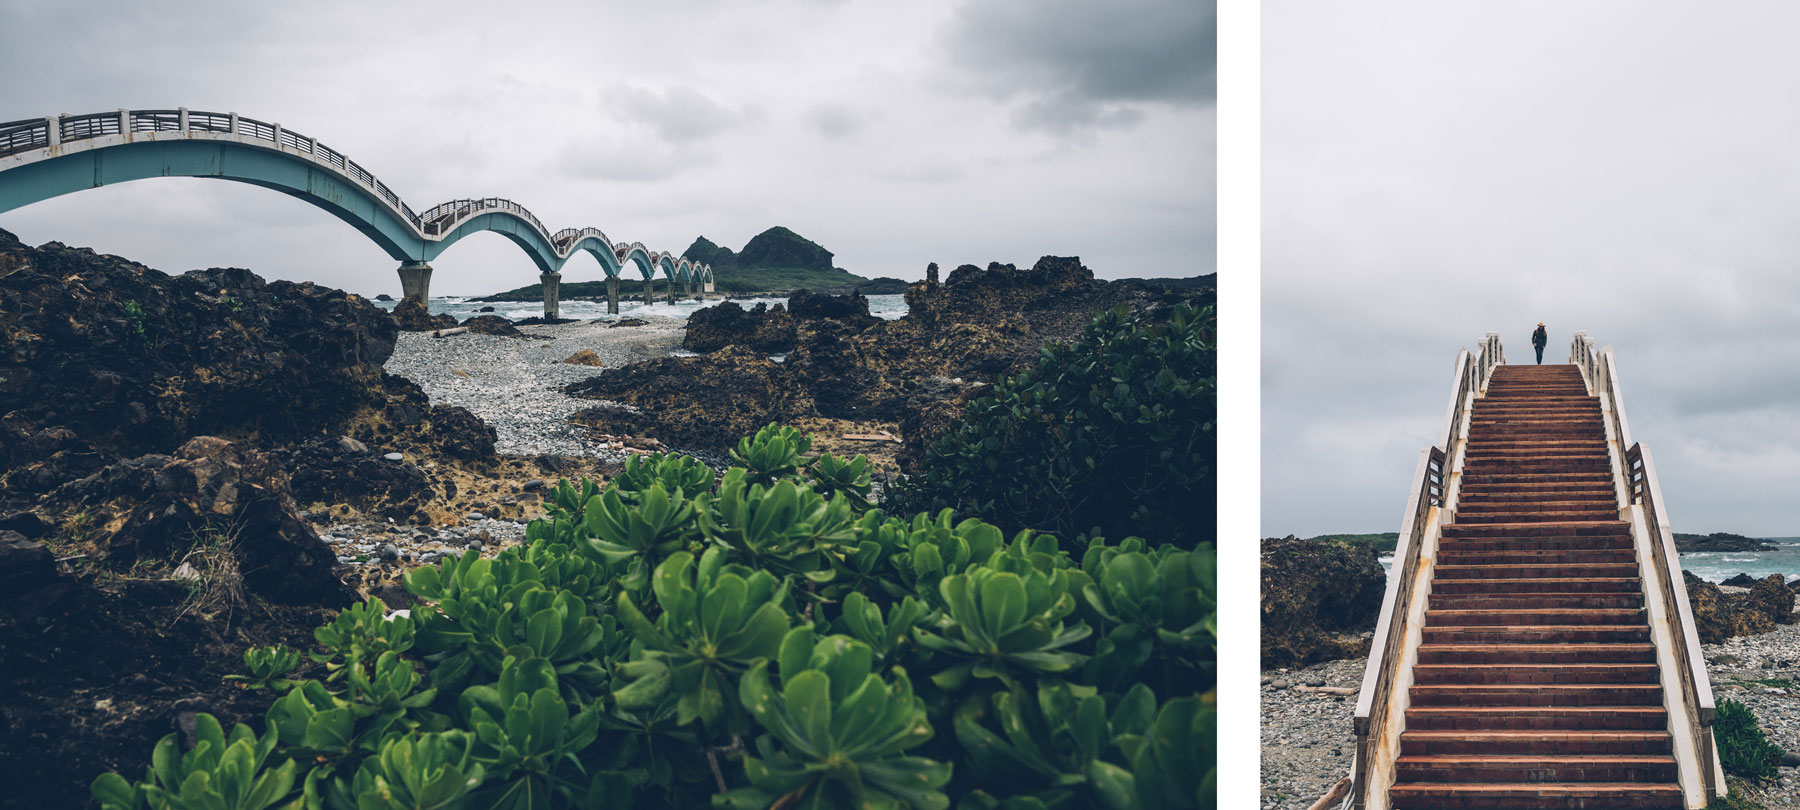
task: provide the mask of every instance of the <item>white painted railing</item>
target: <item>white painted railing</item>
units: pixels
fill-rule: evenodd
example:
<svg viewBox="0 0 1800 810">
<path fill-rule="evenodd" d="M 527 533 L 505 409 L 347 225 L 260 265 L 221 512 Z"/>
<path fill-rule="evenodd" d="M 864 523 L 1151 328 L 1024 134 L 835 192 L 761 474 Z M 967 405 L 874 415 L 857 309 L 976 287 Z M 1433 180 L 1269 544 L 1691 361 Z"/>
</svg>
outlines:
<svg viewBox="0 0 1800 810">
<path fill-rule="evenodd" d="M 1420 629 L 1410 626 L 1410 608 L 1418 594 L 1420 560 L 1429 552 L 1435 557 L 1435 528 L 1454 512 L 1473 401 L 1484 392 L 1495 368 L 1505 360 L 1498 332 L 1487 332 L 1475 354 L 1460 349 L 1441 443 L 1421 451 L 1402 520 L 1393 565 L 1389 576 L 1353 718 L 1356 739 L 1350 777 L 1352 785 L 1343 807 L 1359 810 L 1368 806 L 1371 795 L 1377 796 L 1376 806 L 1385 806 L 1385 781 L 1377 769 L 1389 767 L 1397 748 L 1403 708 L 1395 705 L 1396 698 L 1405 693 L 1395 685 L 1404 661 L 1409 633 Z"/>
<path fill-rule="evenodd" d="M 1712 730 L 1716 709 L 1702 650 L 1652 454 L 1647 446 L 1632 440 L 1616 372 L 1616 360 L 1611 346 L 1596 352 L 1594 341 L 1583 332 L 1576 332 L 1571 345 L 1570 362 L 1579 367 L 1591 394 L 1601 397 L 1607 414 L 1608 431 L 1617 442 L 1612 450 L 1615 484 L 1622 494 L 1620 506 L 1634 505 L 1640 508 L 1621 510 L 1635 520 L 1641 516 L 1643 532 L 1647 538 L 1653 570 L 1644 573 L 1655 578 L 1656 587 L 1646 589 L 1646 597 L 1660 596 L 1662 615 L 1670 619 L 1669 638 L 1674 664 L 1672 672 L 1666 671 L 1678 688 L 1685 710 L 1670 713 L 1671 723 L 1685 726 L 1670 729 L 1670 733 L 1687 737 L 1697 760 L 1695 771 L 1701 790 L 1701 806 L 1724 794 Z"/>
</svg>

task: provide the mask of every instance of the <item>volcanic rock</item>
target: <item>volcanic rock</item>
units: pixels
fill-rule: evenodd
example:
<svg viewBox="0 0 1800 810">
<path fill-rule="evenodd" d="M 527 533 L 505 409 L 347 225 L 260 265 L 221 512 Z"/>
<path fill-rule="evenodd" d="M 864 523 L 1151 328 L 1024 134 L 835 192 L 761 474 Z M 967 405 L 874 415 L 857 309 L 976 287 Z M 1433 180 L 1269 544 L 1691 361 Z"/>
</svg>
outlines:
<svg viewBox="0 0 1800 810">
<path fill-rule="evenodd" d="M 351 596 L 330 571 L 336 559 L 298 513 L 290 493 L 288 475 L 267 455 L 220 438 L 203 436 L 190 440 L 172 455 L 152 454 L 122 461 L 84 479 L 65 485 L 46 497 L 47 507 L 64 516 L 64 523 L 87 527 L 85 540 L 99 547 L 109 563 L 127 568 L 140 559 L 178 560 L 202 542 L 229 545 L 247 589 L 272 601 L 300 604 L 343 604 Z"/>
<path fill-rule="evenodd" d="M 1261 629 L 1262 669 L 1302 667 L 1321 661 L 1367 655 L 1369 639 L 1358 634 L 1372 630 L 1382 602 L 1387 578 L 1372 547 L 1333 542 L 1309 541 L 1291 537 L 1263 540 L 1261 549 L 1262 621 Z"/>
<path fill-rule="evenodd" d="M 1774 630 L 1777 624 L 1791 624 L 1795 596 L 1778 573 L 1756 582 L 1746 594 L 1726 594 L 1716 585 L 1701 579 L 1684 569 L 1683 574 L 1699 638 L 1702 643 L 1720 643 L 1731 637 L 1763 634 Z"/>
<path fill-rule="evenodd" d="M 728 346 L 743 346 L 765 354 L 793 351 L 796 334 L 794 318 L 782 304 L 770 308 L 763 302 L 746 311 L 736 302 L 727 302 L 698 310 L 689 316 L 682 348 L 699 353 L 713 352 Z"/>
<path fill-rule="evenodd" d="M 455 318 L 447 314 L 433 316 L 429 312 L 427 303 L 415 298 L 405 298 L 391 310 L 392 319 L 398 329 L 405 331 L 435 331 L 441 329 L 452 328 L 458 325 Z"/>
<path fill-rule="evenodd" d="M 480 315 L 464 320 L 460 325 L 467 328 L 476 333 L 507 337 L 524 338 L 529 337 L 518 330 L 512 321 L 503 317 L 491 315 Z"/>
<path fill-rule="evenodd" d="M 795 320 L 802 321 L 821 319 L 831 319 L 839 321 L 859 331 L 882 320 L 870 314 L 867 300 L 862 294 L 836 295 L 819 294 L 805 289 L 794 291 L 786 303 L 787 309 Z"/>
<path fill-rule="evenodd" d="M 606 400 L 630 407 L 591 407 L 577 412 L 570 420 L 600 434 L 649 434 L 675 446 L 713 448 L 726 447 L 770 422 L 810 414 L 813 405 L 805 390 L 790 383 L 782 366 L 749 349 L 730 345 L 711 354 L 689 358 L 659 358 L 634 364 L 566 386 L 563 391 L 572 396 Z"/>
<path fill-rule="evenodd" d="M 1722 581 L 1719 585 L 1729 587 L 1750 587 L 1758 581 L 1746 573 L 1741 573 Z"/>
<path fill-rule="evenodd" d="M 243 269 L 212 269 L 171 277 L 127 260 L 52 243 L 32 250 L 0 230 L 0 256 L 18 268 L 0 279 L 0 374 L 0 414 L 18 414 L 14 426 L 29 426 L 30 436 L 0 439 L 16 455 L 19 441 L 34 446 L 37 459 L 49 458 L 49 444 L 74 451 L 81 445 L 116 453 L 168 452 L 196 434 L 257 435 L 268 441 L 318 434 L 322 427 L 381 400 L 382 365 L 392 351 L 397 330 L 385 313 L 359 297 L 308 283 L 271 282 Z M 42 433 L 58 426 L 69 433 Z"/>
</svg>

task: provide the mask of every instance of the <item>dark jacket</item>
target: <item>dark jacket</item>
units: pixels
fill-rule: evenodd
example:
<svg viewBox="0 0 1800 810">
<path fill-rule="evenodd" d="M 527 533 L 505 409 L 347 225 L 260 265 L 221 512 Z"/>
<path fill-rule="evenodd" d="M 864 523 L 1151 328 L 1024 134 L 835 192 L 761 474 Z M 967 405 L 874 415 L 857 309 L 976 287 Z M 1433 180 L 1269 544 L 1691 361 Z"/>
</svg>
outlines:
<svg viewBox="0 0 1800 810">
<path fill-rule="evenodd" d="M 1540 326 L 1533 332 L 1532 339 L 1532 345 L 1535 347 L 1544 347 L 1547 343 L 1547 334 L 1545 328 Z"/>
</svg>

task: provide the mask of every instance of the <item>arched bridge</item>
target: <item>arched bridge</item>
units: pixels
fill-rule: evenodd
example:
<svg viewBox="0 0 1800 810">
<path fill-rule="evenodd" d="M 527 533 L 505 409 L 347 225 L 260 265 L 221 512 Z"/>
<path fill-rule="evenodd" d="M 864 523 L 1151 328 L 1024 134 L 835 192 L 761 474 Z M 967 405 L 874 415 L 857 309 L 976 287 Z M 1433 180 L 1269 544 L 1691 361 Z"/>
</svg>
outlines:
<svg viewBox="0 0 1800 810">
<path fill-rule="evenodd" d="M 610 312 L 617 312 L 620 276 L 629 265 L 643 278 L 646 301 L 653 300 L 655 277 L 660 274 L 668 281 L 668 301 L 676 300 L 678 284 L 688 297 L 715 289 L 712 268 L 666 252 L 650 251 L 640 243 L 614 243 L 598 228 L 568 228 L 552 233 L 530 211 L 514 201 L 496 197 L 452 200 L 418 213 L 365 168 L 315 138 L 235 113 L 176 110 L 131 110 L 0 122 L 0 212 L 85 189 L 154 177 L 202 177 L 232 180 L 269 188 L 309 202 L 353 226 L 398 261 L 404 298 L 428 298 L 430 262 L 464 236 L 485 230 L 501 234 L 523 249 L 540 270 L 547 316 L 556 316 L 561 267 L 578 252 L 587 252 L 601 263 L 608 283 Z"/>
</svg>

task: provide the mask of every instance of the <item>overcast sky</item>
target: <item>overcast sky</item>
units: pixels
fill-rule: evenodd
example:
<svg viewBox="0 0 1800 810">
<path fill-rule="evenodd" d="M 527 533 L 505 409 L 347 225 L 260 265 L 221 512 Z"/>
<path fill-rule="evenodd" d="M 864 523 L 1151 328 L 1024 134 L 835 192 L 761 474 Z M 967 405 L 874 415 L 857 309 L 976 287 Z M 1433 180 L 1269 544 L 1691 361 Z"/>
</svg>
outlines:
<svg viewBox="0 0 1800 810">
<path fill-rule="evenodd" d="M 0 0 L 0 74 L 32 77 L 8 85 L 0 120 L 128 107 L 233 110 L 321 139 L 374 172 L 417 211 L 454 197 L 503 196 L 525 204 L 550 228 L 599 226 L 613 239 L 679 253 L 699 234 L 735 249 L 768 226 L 785 225 L 835 251 L 836 264 L 860 275 L 922 278 L 926 263 L 1031 262 L 1043 254 L 1078 255 L 1101 276 L 1189 276 L 1214 270 L 1214 4 L 1180 0 L 718 1 L 497 4 L 490 2 L 51 2 Z M 245 266 L 268 277 L 318 281 L 369 294 L 400 292 L 393 261 L 350 227 L 306 203 L 245 184 L 164 178 L 90 190 L 0 214 L 0 226 L 33 244 L 56 240 L 126 256 L 170 272 L 210 266 Z M 433 294 L 479 293 L 536 282 L 533 263 L 506 239 L 487 233 L 462 241 L 434 263 Z M 564 268 L 569 280 L 600 278 L 599 263 L 583 255 Z"/>
<path fill-rule="evenodd" d="M 1475 346 L 1485 330 L 1501 330 L 1510 360 L 1530 362 L 1530 330 L 1544 320 L 1552 337 L 1545 359 L 1566 362 L 1570 334 L 1579 328 L 1616 349 L 1632 436 L 1653 449 L 1672 522 L 1681 531 L 1800 536 L 1800 127 L 1800 61 L 1793 57 L 1800 5 L 1784 2 L 1709 4 L 1614 2 L 1443 3 L 1270 0 L 1264 4 L 1263 534 L 1396 531 L 1420 449 L 1440 438 L 1457 348 Z"/>
</svg>

